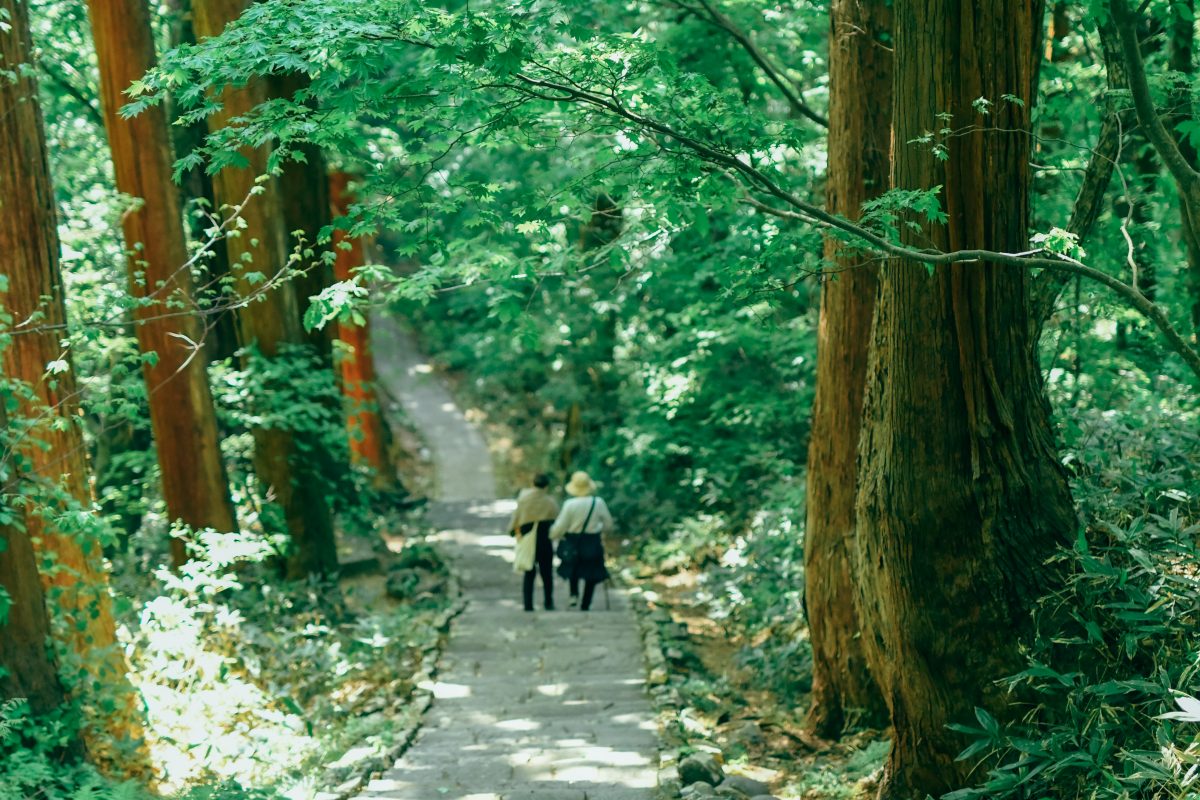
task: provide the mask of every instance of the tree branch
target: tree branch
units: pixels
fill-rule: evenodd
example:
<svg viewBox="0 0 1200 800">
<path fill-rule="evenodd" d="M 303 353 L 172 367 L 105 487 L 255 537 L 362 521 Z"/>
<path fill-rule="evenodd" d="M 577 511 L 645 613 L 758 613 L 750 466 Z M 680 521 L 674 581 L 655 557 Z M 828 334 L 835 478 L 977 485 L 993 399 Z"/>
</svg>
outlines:
<svg viewBox="0 0 1200 800">
<path fill-rule="evenodd" d="M 891 256 L 933 265 L 980 262 L 1024 268 L 1039 268 L 1088 278 L 1105 286 L 1121 297 L 1159 329 L 1171 348 L 1182 357 L 1200 385 L 1200 352 L 1193 348 L 1172 324 L 1163 310 L 1136 288 L 1102 271 L 1066 257 L 1052 258 L 1042 255 L 1043 250 L 1024 253 L 1007 253 L 985 250 L 963 250 L 948 252 L 918 250 L 889 242 L 872 234 L 868 237 L 855 233 L 870 242 L 874 248 Z M 749 197 L 745 203 L 761 211 L 781 218 L 812 223 L 804 215 L 775 208 Z"/>
<path fill-rule="evenodd" d="M 39 61 L 43 72 L 50 81 L 82 106 L 91 122 L 97 126 L 103 128 L 104 124 L 103 116 L 100 110 L 89 96 L 70 81 L 69 77 L 59 70 L 50 57 L 44 57 Z"/>
<path fill-rule="evenodd" d="M 775 197 L 794 210 L 778 209 L 751 197 L 749 204 L 765 213 L 841 232 L 880 253 L 933 265 L 978 262 L 1062 271 L 1087 277 L 1109 287 L 1158 328 L 1172 349 L 1182 357 L 1200 384 L 1200 354 L 1180 335 L 1162 310 L 1135 288 L 1094 268 L 1063 256 L 1053 258 L 1038 254 L 1044 251 L 1016 254 L 976 249 L 948 252 L 916 249 L 897 244 L 876 233 L 804 200 L 780 186 L 768 175 L 735 155 L 721 151 L 664 123 L 651 119 L 622 106 L 615 100 L 581 89 L 517 72 L 513 77 L 526 86 L 531 95 L 560 102 L 577 102 L 593 106 L 677 142 L 703 159 L 745 179 L 755 190 Z M 553 96 L 532 89 L 551 91 Z"/>
<path fill-rule="evenodd" d="M 1128 84 L 1137 118 L 1147 137 L 1169 171 L 1184 192 L 1185 203 L 1192 208 L 1200 207 L 1200 173 L 1194 169 L 1180 150 L 1175 139 L 1167 129 L 1155 107 L 1137 37 L 1137 16 L 1130 11 L 1125 0 L 1110 0 L 1110 8 L 1127 76 Z"/>
<path fill-rule="evenodd" d="M 805 117 L 823 127 L 828 128 L 828 119 L 812 109 L 792 84 L 748 35 L 709 0 L 697 0 L 704 13 L 685 3 L 677 2 L 678 6 L 726 32 L 741 46 L 767 77 L 780 91 L 795 114 Z"/>
</svg>

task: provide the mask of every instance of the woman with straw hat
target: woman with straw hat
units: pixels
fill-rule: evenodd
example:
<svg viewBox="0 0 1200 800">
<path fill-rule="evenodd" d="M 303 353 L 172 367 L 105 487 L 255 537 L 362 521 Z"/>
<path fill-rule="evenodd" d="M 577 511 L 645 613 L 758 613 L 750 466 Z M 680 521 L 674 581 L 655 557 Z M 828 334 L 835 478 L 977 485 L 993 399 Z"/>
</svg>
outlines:
<svg viewBox="0 0 1200 800">
<path fill-rule="evenodd" d="M 605 562 L 602 535 L 612 533 L 615 524 L 604 500 L 596 495 L 596 484 L 586 472 L 576 471 L 564 488 L 571 497 L 566 500 L 550 531 L 551 538 L 560 542 L 558 551 L 561 561 L 558 574 L 570 581 L 571 606 L 578 604 L 583 611 L 589 610 L 596 586 L 608 578 Z M 581 604 L 579 600 L 578 586 L 581 579 L 585 585 Z"/>
</svg>

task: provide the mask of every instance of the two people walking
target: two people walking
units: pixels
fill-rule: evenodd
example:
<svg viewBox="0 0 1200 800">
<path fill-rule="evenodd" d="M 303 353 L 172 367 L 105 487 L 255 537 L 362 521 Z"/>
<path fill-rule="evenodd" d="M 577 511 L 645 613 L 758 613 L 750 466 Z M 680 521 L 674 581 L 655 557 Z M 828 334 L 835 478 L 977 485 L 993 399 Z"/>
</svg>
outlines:
<svg viewBox="0 0 1200 800">
<path fill-rule="evenodd" d="M 553 568 L 554 542 L 558 543 L 560 561 L 559 572 L 569 582 L 571 605 L 585 611 L 590 609 L 596 587 L 608 578 L 604 555 L 603 536 L 612 533 L 615 526 L 610 512 L 604 500 L 596 495 L 596 483 L 584 472 L 575 472 L 564 488 L 569 496 L 560 509 L 548 490 L 550 479 L 544 475 L 535 476 L 533 486 L 520 491 L 509 529 L 517 538 L 514 569 L 523 573 L 523 595 L 525 611 L 532 611 L 535 582 L 539 573 L 542 579 L 545 609 L 553 610 Z M 581 581 L 583 585 L 582 600 L 578 594 Z"/>
</svg>

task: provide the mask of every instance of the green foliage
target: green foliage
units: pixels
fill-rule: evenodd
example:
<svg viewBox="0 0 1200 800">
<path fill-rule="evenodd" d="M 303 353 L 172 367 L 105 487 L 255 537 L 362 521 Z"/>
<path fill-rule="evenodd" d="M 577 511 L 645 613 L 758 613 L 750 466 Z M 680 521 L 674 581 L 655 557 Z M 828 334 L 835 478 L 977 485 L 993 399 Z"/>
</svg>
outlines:
<svg viewBox="0 0 1200 800">
<path fill-rule="evenodd" d="M 276 548 L 261 535 L 203 531 L 189 535 L 189 546 L 198 557 L 176 573 L 159 568 L 150 584 L 142 587 L 129 617 L 133 675 L 146 704 L 150 749 L 162 771 L 162 786 L 176 792 L 195 786 L 189 797 L 208 797 L 198 787 L 287 787 L 321 765 L 337 759 L 344 748 L 374 740 L 383 748 L 394 717 L 380 698 L 403 698 L 412 687 L 407 681 L 423 653 L 439 636 L 431 622 L 446 600 L 422 611 L 408 606 L 377 607 L 357 614 L 346 608 L 353 595 L 344 596 L 336 585 L 316 582 L 281 584 L 271 563 Z"/>
<path fill-rule="evenodd" d="M 974 740 L 961 756 L 993 764 L 984 783 L 953 794 L 953 798 L 1091 797 L 1100 800 L 1134 797 L 1189 797 L 1197 752 L 1193 720 L 1177 711 L 1191 709 L 1189 698 L 1200 694 L 1200 655 L 1194 637 L 1200 614 L 1200 446 L 1195 413 L 1164 412 L 1152 406 L 1125 412 L 1082 413 L 1068 456 L 1090 524 L 1073 549 L 1058 556 L 1066 574 L 1065 584 L 1044 599 L 1038 611 L 1039 637 L 1028 654 L 1029 668 L 1008 680 L 1016 701 L 1027 707 L 1019 722 L 1004 727 L 983 711 L 976 722 L 954 727 Z"/>
</svg>

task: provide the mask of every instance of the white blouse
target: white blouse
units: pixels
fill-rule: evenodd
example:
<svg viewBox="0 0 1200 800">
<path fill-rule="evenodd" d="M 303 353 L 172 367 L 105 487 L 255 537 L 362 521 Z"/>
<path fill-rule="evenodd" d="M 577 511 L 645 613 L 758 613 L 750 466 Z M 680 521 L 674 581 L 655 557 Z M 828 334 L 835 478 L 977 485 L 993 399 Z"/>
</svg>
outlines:
<svg viewBox="0 0 1200 800">
<path fill-rule="evenodd" d="M 587 533 L 613 533 L 615 526 L 611 514 L 604 500 L 598 497 L 585 496 L 566 499 L 551 529 L 551 538 L 557 540 L 568 534 Z M 582 530 L 594 498 L 595 506 L 587 525 L 587 530 Z"/>
</svg>

